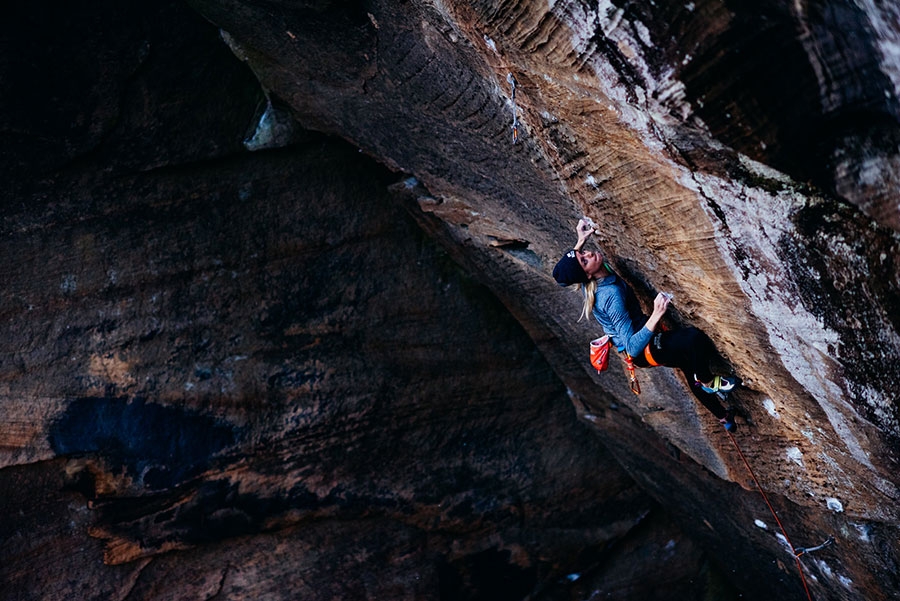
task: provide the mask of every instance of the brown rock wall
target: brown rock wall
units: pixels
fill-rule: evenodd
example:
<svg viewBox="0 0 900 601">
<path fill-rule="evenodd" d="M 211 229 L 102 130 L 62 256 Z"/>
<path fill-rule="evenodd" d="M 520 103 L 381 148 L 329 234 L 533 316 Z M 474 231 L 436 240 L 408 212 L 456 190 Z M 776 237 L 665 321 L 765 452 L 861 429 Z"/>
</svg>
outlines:
<svg viewBox="0 0 900 601">
<path fill-rule="evenodd" d="M 10 187 L 3 206 L 2 379 L 0 383 L 0 516 L 0 599 L 17 599 L 484 598 L 517 599 L 536 590 L 564 599 L 577 585 L 637 592 L 656 588 L 645 574 L 666 572 L 676 594 L 703 595 L 711 568 L 707 557 L 621 469 L 592 432 L 575 419 L 564 387 L 517 323 L 485 288 L 471 280 L 425 237 L 391 197 L 407 187 L 400 178 L 342 143 L 285 126 L 274 138 L 255 126 L 267 106 L 256 82 L 209 27 L 177 2 L 156 8 L 110 5 L 86 18 L 96 23 L 82 47 L 66 35 L 33 59 L 81 63 L 110 36 L 104 55 L 124 62 L 68 75 L 78 89 L 116 90 L 116 98 L 70 97 L 62 108 L 38 94 L 28 115 L 61 108 L 61 122 L 84 120 L 85 131 L 34 127 L 4 137 L 21 145 L 20 164 L 4 162 Z M 254 148 L 290 143 L 290 147 L 249 154 L 241 144 L 254 132 Z M 20 24 L 3 39 L 31 40 L 39 32 Z M 62 31 L 72 9 L 59 8 L 48 28 Z M 624 560 L 633 567 L 613 580 L 603 575 Z M 57 72 L 46 85 L 66 86 Z M 34 161 L 50 144 L 58 150 Z"/>
<path fill-rule="evenodd" d="M 578 298 L 559 290 L 547 275 L 579 215 L 588 214 L 604 226 L 598 241 L 646 302 L 657 289 L 675 293 L 671 321 L 702 326 L 748 386 L 735 395 L 742 427 L 737 440 L 797 545 L 813 545 L 833 533 L 837 545 L 802 560 L 816 599 L 887 599 L 897 590 L 897 457 L 898 273 L 894 174 L 897 120 L 892 7 L 863 4 L 695 3 L 672 5 L 560 2 L 259 3 L 192 1 L 220 35 L 178 2 L 151 7 L 112 3 L 83 14 L 44 4 L 44 18 L 18 7 L 4 25 L 3 42 L 31 61 L 4 60 L 3 133 L 3 354 L 0 383 L 5 514 L 2 579 L 14 598 L 227 598 L 306 596 L 336 598 L 579 598 L 604 592 L 637 598 L 659 593 L 681 599 L 717 589 L 703 552 L 734 568 L 727 578 L 751 596 L 803 598 L 797 568 L 731 442 L 668 369 L 642 372 L 643 395 L 632 396 L 617 369 L 598 377 L 585 364 L 585 346 L 597 328 L 576 321 Z M 393 171 L 376 167 L 361 154 L 290 126 L 289 113 L 308 128 L 340 136 Z M 432 247 L 398 207 L 443 248 Z M 34 564 L 44 548 L 58 561 Z M 511 144 L 514 111 L 521 139 Z"/>
<path fill-rule="evenodd" d="M 301 121 L 346 136 L 368 152 L 417 176 L 422 184 L 409 200 L 444 223 L 422 220 L 462 263 L 491 287 L 538 342 L 564 380 L 593 408 L 606 404 L 596 392 L 577 386 L 588 329 L 567 321 L 577 301 L 560 294 L 546 276 L 557 255 L 572 238 L 571 223 L 585 212 L 602 225 L 601 245 L 616 258 L 613 263 L 649 299 L 657 289 L 675 292 L 674 321 L 696 324 L 708 332 L 749 388 L 736 396 L 747 427 L 741 441 L 765 488 L 797 505 L 797 528 L 816 541 L 823 530 L 841 530 L 843 545 L 856 549 L 872 543 L 858 531 L 896 522 L 896 396 L 890 388 L 900 347 L 893 315 L 898 286 L 896 225 L 891 202 L 894 147 L 889 140 L 897 128 L 895 65 L 889 52 L 897 33 L 883 18 L 892 10 L 874 6 L 704 2 L 668 7 L 572 2 L 549 3 L 375 3 L 347 8 L 355 28 L 365 28 L 366 51 L 346 55 L 350 64 L 337 79 L 305 59 L 322 41 L 291 28 L 289 52 L 273 51 L 282 35 L 250 2 L 236 6 L 198 1 L 198 9 L 230 33 L 268 90 L 290 102 Z M 637 400 L 607 376 L 597 383 L 685 453 L 721 477 L 751 489 L 743 463 L 678 381 L 663 370 L 645 374 L 645 394 Z M 818 593 L 848 599 L 873 594 L 867 585 L 882 568 L 839 569 L 824 562 L 809 565 Z M 353 35 L 347 20 L 331 19 L 329 40 Z M 865 563 L 886 568 L 895 561 L 871 547 Z M 508 133 L 516 109 L 522 140 L 513 147 Z M 746 515 L 732 524 L 744 537 L 755 521 Z M 610 446 L 634 447 L 607 428 Z M 355 88 L 341 77 L 366 72 Z M 724 498 L 713 494 L 698 506 L 718 505 Z M 770 553 L 780 552 L 776 536 L 768 535 Z M 518 81 L 514 104 L 507 73 Z M 873 118 L 884 135 L 872 141 Z M 678 473 L 658 493 L 677 486 Z"/>
<path fill-rule="evenodd" d="M 80 267 L 78 289 L 54 291 L 44 313 L 60 325 L 21 353 L 36 359 L 8 380 L 2 407 L 27 416 L 33 442 L 5 438 L 4 513 L 18 518 L 5 523 L 2 579 L 11 599 L 83 598 L 293 598 L 297 593 L 312 598 L 435 598 L 495 594 L 510 599 L 561 580 L 571 568 L 598 570 L 612 559 L 602 549 L 631 538 L 634 526 L 660 511 L 574 418 L 560 383 L 513 320 L 418 233 L 406 215 L 386 202 L 387 175 L 334 143 L 318 140 L 298 150 L 281 151 L 178 173 L 133 176 L 154 181 L 172 204 L 148 210 L 158 195 L 116 210 L 116 219 L 89 219 L 67 229 L 47 263 L 63 262 L 30 293 L 37 294 L 72 262 Z M 670 563 L 673 579 L 692 591 L 688 573 L 709 571 L 701 552 L 681 535 L 660 540 L 638 529 L 631 544 L 658 548 L 685 545 Z M 8 356 L 15 356 L 16 328 L 10 319 Z M 52 549 L 53 565 L 34 559 L 41 549 Z M 122 274 L 113 283 L 104 279 L 111 261 Z M 93 240 L 91 253 L 77 250 L 86 236 Z M 158 268 L 126 270 L 149 260 Z M 639 578 L 628 577 L 622 586 L 641 587 Z"/>
</svg>

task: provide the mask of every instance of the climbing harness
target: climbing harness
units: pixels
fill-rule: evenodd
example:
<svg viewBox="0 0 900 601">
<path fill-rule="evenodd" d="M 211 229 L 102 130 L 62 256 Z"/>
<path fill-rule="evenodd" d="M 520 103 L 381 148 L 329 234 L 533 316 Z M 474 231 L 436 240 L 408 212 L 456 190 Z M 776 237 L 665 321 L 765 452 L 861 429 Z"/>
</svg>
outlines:
<svg viewBox="0 0 900 601">
<path fill-rule="evenodd" d="M 806 596 L 809 601 L 813 601 L 804 573 L 800 557 L 805 554 L 828 546 L 835 541 L 832 535 L 822 544 L 815 547 L 807 548 L 795 548 L 790 539 L 787 532 L 774 509 L 745 456 L 738 445 L 736 440 L 731 432 L 725 430 L 751 476 L 757 488 L 773 516 L 794 556 Z"/>
<path fill-rule="evenodd" d="M 512 134 L 512 138 L 513 144 L 516 144 L 518 140 L 517 109 L 515 98 L 517 85 L 517 81 L 511 72 L 507 76 L 507 80 L 511 86 L 511 95 L 513 111 Z"/>
<path fill-rule="evenodd" d="M 647 343 L 649 344 L 644 348 L 643 354 L 650 367 L 654 367 L 661 365 L 656 362 L 651 353 L 650 348 L 651 344 Z"/>
</svg>

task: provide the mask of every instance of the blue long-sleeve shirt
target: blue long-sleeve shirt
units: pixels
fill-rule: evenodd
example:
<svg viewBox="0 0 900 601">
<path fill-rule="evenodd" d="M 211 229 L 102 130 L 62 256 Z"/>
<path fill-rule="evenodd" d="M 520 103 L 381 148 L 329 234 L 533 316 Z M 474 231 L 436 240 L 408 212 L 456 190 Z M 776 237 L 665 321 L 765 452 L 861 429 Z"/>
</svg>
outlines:
<svg viewBox="0 0 900 601">
<path fill-rule="evenodd" d="M 648 319 L 643 313 L 633 292 L 628 285 L 613 273 L 598 282 L 592 314 L 620 352 L 625 349 L 630 356 L 640 356 L 654 334 L 644 326 Z"/>
</svg>

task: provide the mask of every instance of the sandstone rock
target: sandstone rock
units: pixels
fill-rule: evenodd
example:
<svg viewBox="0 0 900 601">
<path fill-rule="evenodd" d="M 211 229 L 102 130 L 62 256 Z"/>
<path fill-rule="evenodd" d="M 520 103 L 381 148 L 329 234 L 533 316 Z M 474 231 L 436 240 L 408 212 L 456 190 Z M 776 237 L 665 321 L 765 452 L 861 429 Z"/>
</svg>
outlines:
<svg viewBox="0 0 900 601">
<path fill-rule="evenodd" d="M 720 588 L 716 569 L 750 598 L 804 598 L 797 567 L 733 444 L 668 369 L 641 372 L 644 394 L 633 397 L 617 367 L 599 377 L 586 364 L 586 344 L 597 328 L 576 321 L 578 299 L 554 286 L 548 272 L 582 213 L 603 224 L 600 242 L 645 301 L 658 289 L 675 293 L 672 321 L 703 327 L 748 386 L 735 395 L 742 423 L 737 440 L 796 546 L 811 546 L 833 533 L 837 544 L 800 560 L 816 599 L 887 599 L 897 595 L 897 463 L 898 289 L 896 8 L 866 3 L 691 3 L 661 8 L 652 3 L 512 2 L 305 3 L 298 6 L 194 0 L 210 27 L 179 2 L 150 8 L 111 3 L 81 12 L 48 4 L 14 9 L 4 27 L 3 150 L 4 354 L 0 392 L 4 524 L 0 579 L 9 598 L 586 598 L 603 592 L 629 598 L 699 598 Z M 258 127 L 269 106 L 280 110 L 277 131 Z M 342 137 L 362 154 L 308 131 Z M 286 126 L 286 110 L 307 130 Z M 512 145 L 513 110 L 521 137 Z"/>
<path fill-rule="evenodd" d="M 261 137 L 255 123 L 274 104 L 211 28 L 177 2 L 153 9 L 111 5 L 87 14 L 74 7 L 40 18 L 21 9 L 15 39 L 33 42 L 38 24 L 63 34 L 32 58 L 46 69 L 90 63 L 85 53 L 102 49 L 110 64 L 47 79 L 44 86 L 106 91 L 110 98 L 74 95 L 58 106 L 52 94 L 33 96 L 29 105 L 5 106 L 5 117 L 27 117 L 14 135 L 18 153 L 3 164 L 11 192 L 4 206 L 3 372 L 0 406 L 3 422 L 0 479 L 0 596 L 4 599 L 363 599 L 520 598 L 537 590 L 566 597 L 576 584 L 565 577 L 578 570 L 578 586 L 634 557 L 615 581 L 616 590 L 652 590 L 649 573 L 666 573 L 676 592 L 704 593 L 710 560 L 627 475 L 573 411 L 564 386 L 508 311 L 424 236 L 392 197 L 406 189 L 406 176 L 391 173 L 347 145 L 290 127 Z M 65 28 L 75 14 L 96 26 L 77 35 Z M 40 125 L 39 116 L 57 110 L 61 126 Z M 14 89 L 31 81 L 6 65 Z"/>
<path fill-rule="evenodd" d="M 291 103 L 302 123 L 347 138 L 388 165 L 414 174 L 423 188 L 409 199 L 444 224 L 422 220 L 448 251 L 492 289 L 527 328 L 563 379 L 591 411 L 612 395 L 685 453 L 721 478 L 753 490 L 741 460 L 665 369 L 646 374 L 645 394 L 638 400 L 606 377 L 594 389 L 577 386 L 589 329 L 567 321 L 575 303 L 556 290 L 547 275 L 559 251 L 572 240 L 571 223 L 583 213 L 602 224 L 601 245 L 617 259 L 614 265 L 641 291 L 668 290 L 679 299 L 673 320 L 703 327 L 749 387 L 736 396 L 747 426 L 742 441 L 764 488 L 791 505 L 794 536 L 819 541 L 831 530 L 846 532 L 837 542 L 854 552 L 807 566 L 817 597 L 862 598 L 886 594 L 875 573 L 891 573 L 897 551 L 892 534 L 866 552 L 872 538 L 857 533 L 896 524 L 897 409 L 893 387 L 900 344 L 897 333 L 898 245 L 894 164 L 898 122 L 895 8 L 867 4 L 695 3 L 672 5 L 564 2 L 434 3 L 378 3 L 348 7 L 322 3 L 272 17 L 250 2 L 227 4 L 203 0 L 193 4 L 242 46 L 242 54 L 268 90 Z M 635 447 L 605 422 L 601 432 L 639 481 L 664 499 L 683 474 L 664 484 L 646 477 L 647 466 L 625 458 Z M 726 536 L 753 537 L 750 515 L 740 515 Z M 511 110 L 519 110 L 520 144 L 510 144 Z M 770 530 L 760 556 L 785 552 Z M 684 506 L 724 506 L 720 492 Z M 515 106 L 507 78 L 510 73 L 518 83 Z M 516 240 L 515 255 L 497 241 Z"/>
</svg>

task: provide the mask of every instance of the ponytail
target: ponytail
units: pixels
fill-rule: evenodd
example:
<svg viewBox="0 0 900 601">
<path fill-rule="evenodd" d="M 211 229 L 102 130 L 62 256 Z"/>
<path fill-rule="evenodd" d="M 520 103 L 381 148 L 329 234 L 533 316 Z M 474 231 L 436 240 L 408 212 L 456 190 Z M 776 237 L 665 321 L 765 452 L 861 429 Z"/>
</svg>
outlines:
<svg viewBox="0 0 900 601">
<path fill-rule="evenodd" d="M 598 279 L 592 278 L 586 283 L 581 284 L 580 289 L 583 296 L 583 305 L 581 314 L 578 320 L 579 322 L 583 319 L 588 319 L 592 316 L 598 285 Z M 603 266 L 606 270 L 607 274 L 612 275 L 614 272 L 608 263 L 604 261 Z"/>
<path fill-rule="evenodd" d="M 587 283 L 581 284 L 580 288 L 583 295 L 583 305 L 581 314 L 578 320 L 579 322 L 583 319 L 588 319 L 591 317 L 598 285 L 596 279 L 590 279 Z"/>
</svg>

